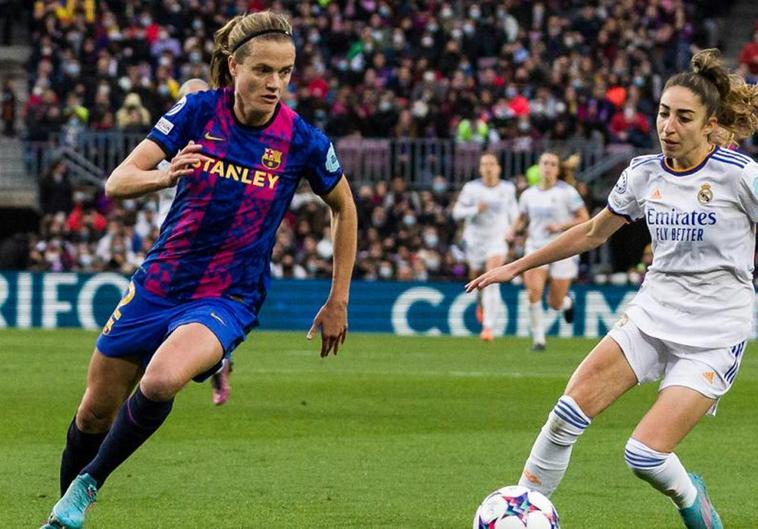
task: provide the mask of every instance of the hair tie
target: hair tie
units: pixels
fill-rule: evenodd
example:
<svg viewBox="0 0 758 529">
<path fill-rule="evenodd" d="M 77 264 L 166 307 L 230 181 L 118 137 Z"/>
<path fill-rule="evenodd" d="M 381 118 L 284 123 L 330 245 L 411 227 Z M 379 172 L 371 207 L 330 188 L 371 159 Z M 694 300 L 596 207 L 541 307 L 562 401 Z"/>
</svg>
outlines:
<svg viewBox="0 0 758 529">
<path fill-rule="evenodd" d="M 292 38 L 292 34 L 286 30 L 280 29 L 267 29 L 261 31 L 255 32 L 248 35 L 238 43 L 235 46 L 231 51 L 232 55 L 234 53 L 242 46 L 252 39 L 266 34 L 279 33 L 287 36 Z"/>
</svg>

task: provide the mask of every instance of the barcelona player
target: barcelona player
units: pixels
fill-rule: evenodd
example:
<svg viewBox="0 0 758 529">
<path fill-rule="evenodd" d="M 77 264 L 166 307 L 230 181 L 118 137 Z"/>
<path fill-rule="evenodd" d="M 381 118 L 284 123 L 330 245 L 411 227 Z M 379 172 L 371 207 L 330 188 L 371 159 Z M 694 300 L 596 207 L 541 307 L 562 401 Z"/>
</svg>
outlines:
<svg viewBox="0 0 758 529">
<path fill-rule="evenodd" d="M 211 376 L 212 398 L 212 402 L 216 405 L 222 405 L 228 400 L 231 390 L 229 380 L 232 368 L 231 360 L 225 359 L 220 370 Z M 170 187 L 162 189 L 158 192 L 159 204 L 158 208 L 159 216 L 159 223 L 162 224 L 171 208 L 176 194 L 176 187 Z M 178 92 L 178 99 L 192 93 L 209 90 L 209 86 L 206 81 L 197 78 L 193 78 L 184 82 L 181 86 Z M 170 161 L 163 160 L 159 163 L 158 168 L 167 169 L 170 165 Z"/>
<path fill-rule="evenodd" d="M 472 289 L 511 279 L 519 274 L 597 247 L 627 222 L 644 218 L 651 235 L 654 257 L 641 289 L 629 305 L 623 317 L 577 368 L 532 447 L 519 484 L 549 495 L 558 487 L 567 469 L 573 446 L 595 417 L 635 385 L 660 380 L 659 395 L 627 441 L 622 455 L 633 473 L 673 501 L 687 529 L 724 529 L 700 476 L 688 472 L 674 451 L 705 415 L 714 415 L 720 398 L 730 390 L 736 378 L 751 330 L 755 297 L 753 277 L 758 207 L 758 164 L 748 156 L 725 147 L 758 131 L 758 89 L 725 69 L 716 50 L 701 50 L 692 58 L 690 71 L 676 74 L 666 82 L 659 103 L 657 126 L 662 153 L 634 158 L 609 195 L 607 208 L 591 219 L 564 232 L 548 244 L 521 259 L 480 276 L 466 287 Z"/>
<path fill-rule="evenodd" d="M 214 373 L 259 320 L 257 316 L 269 284 L 269 263 L 276 231 L 302 177 L 331 207 L 334 248 L 333 286 L 324 305 L 320 308 L 307 335 L 310 340 L 321 330 L 321 357 L 338 352 L 346 337 L 348 294 L 356 247 L 356 212 L 350 189 L 330 140 L 279 101 L 288 84 L 296 60 L 290 23 L 283 15 L 267 11 L 235 17 L 217 32 L 211 67 L 214 90 L 192 94 L 178 101 L 157 123 L 150 133 L 108 178 L 105 193 L 114 198 L 134 197 L 176 185 L 178 191 L 158 238 L 99 337 L 89 367 L 87 387 L 69 431 L 61 467 L 62 476 L 75 476 L 53 509 L 45 529 L 80 529 L 86 514 L 109 475 L 161 426 L 171 411 L 174 397 L 190 380 Z M 167 170 L 154 169 L 162 158 L 172 159 Z"/>
</svg>

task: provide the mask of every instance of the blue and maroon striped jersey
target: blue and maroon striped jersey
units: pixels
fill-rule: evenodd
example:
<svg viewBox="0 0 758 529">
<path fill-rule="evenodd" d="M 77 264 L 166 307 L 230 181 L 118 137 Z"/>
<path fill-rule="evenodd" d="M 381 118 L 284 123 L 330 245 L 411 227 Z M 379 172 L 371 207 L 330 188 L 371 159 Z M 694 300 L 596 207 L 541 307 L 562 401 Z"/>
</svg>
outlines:
<svg viewBox="0 0 758 529">
<path fill-rule="evenodd" d="M 192 174 L 180 178 L 174 202 L 161 228 L 159 237 L 133 278 L 155 295 L 180 300 L 189 300 L 208 297 L 226 297 L 240 301 L 256 312 L 264 299 L 269 282 L 270 260 L 277 230 L 302 177 L 307 179 L 315 193 L 323 195 L 331 191 L 341 179 L 342 171 L 332 144 L 322 132 L 307 123 L 296 113 L 280 102 L 270 122 L 260 127 L 249 127 L 239 122 L 233 112 L 233 90 L 226 88 L 191 94 L 177 102 L 157 123 L 147 137 L 163 148 L 169 160 L 191 140 L 202 145 L 202 153 L 208 158 L 197 166 Z"/>
</svg>

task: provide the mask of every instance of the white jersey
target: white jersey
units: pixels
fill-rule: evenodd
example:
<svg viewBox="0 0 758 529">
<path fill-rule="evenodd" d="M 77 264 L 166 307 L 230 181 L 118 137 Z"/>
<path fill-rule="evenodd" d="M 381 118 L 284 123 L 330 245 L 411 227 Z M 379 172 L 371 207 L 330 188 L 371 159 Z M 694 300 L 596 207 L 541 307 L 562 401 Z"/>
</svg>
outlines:
<svg viewBox="0 0 758 529">
<path fill-rule="evenodd" d="M 453 217 L 457 220 L 464 220 L 463 240 L 470 245 L 483 243 L 493 240 L 504 240 L 506 233 L 515 221 L 518 215 L 515 186 L 511 182 L 502 180 L 497 185 L 490 187 L 484 184 L 480 178 L 468 182 L 464 185 L 453 208 Z M 478 209 L 480 203 L 484 203 L 488 206 L 481 214 Z"/>
<path fill-rule="evenodd" d="M 755 244 L 755 224 L 758 220 L 758 164 L 745 155 L 715 147 L 698 167 L 682 171 L 671 170 L 661 155 L 636 157 L 622 174 L 608 198 L 608 209 L 631 220 L 644 217 L 651 235 L 654 258 L 640 291 L 631 303 L 626 315 L 646 334 L 680 344 L 706 348 L 734 346 L 750 335 L 755 295 L 752 281 Z"/>
<path fill-rule="evenodd" d="M 573 219 L 578 211 L 585 207 L 582 198 L 573 186 L 559 180 L 550 189 L 543 189 L 538 186 L 533 186 L 524 191 L 519 200 L 519 211 L 528 217 L 527 239 L 525 245 L 525 253 L 530 253 L 544 246 L 557 237 L 561 232 L 552 233 L 546 228 L 552 224 L 560 224 L 565 223 Z"/>
<path fill-rule="evenodd" d="M 159 227 L 161 227 L 170 209 L 176 194 L 176 186 L 165 188 L 158 191 L 158 198 L 159 202 L 158 207 L 158 216 L 156 222 Z M 165 170 L 170 166 L 170 162 L 166 160 L 162 160 L 158 165 L 158 169 Z"/>
</svg>

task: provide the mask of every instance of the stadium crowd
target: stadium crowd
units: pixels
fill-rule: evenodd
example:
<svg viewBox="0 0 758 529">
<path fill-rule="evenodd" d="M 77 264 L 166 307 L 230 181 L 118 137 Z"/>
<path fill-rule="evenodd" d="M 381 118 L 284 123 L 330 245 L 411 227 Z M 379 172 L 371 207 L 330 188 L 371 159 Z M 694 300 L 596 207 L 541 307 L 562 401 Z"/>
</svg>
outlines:
<svg viewBox="0 0 758 529">
<path fill-rule="evenodd" d="M 33 53 L 29 63 L 30 98 L 25 109 L 28 139 L 41 142 L 62 131 L 71 136 L 83 130 L 145 132 L 174 101 L 181 82 L 192 77 L 207 78 L 213 33 L 229 15 L 268 7 L 291 12 L 299 54 L 287 103 L 334 138 L 343 136 L 436 137 L 485 143 L 501 140 L 567 139 L 579 136 L 647 148 L 653 144 L 651 129 L 662 80 L 671 72 L 685 68 L 694 49 L 718 44 L 711 3 L 674 0 L 525 1 L 518 0 L 467 2 L 347 0 L 339 1 L 199 1 L 194 0 L 71 2 L 44 0 L 34 3 Z M 53 165 L 40 179 L 43 216 L 40 230 L 30 243 L 29 268 L 40 270 L 116 270 L 130 274 L 155 239 L 161 218 L 157 199 L 110 204 L 98 191 L 73 185 L 64 161 Z M 450 211 L 456 190 L 438 176 L 427 190 L 409 190 L 401 178 L 371 186 L 355 186 L 361 224 L 358 277 L 410 279 L 465 278 L 466 271 Z M 274 250 L 272 270 L 279 277 L 329 277 L 331 253 L 328 214 L 316 197 L 305 188 L 297 195 Z M 579 186 L 591 212 L 597 207 L 585 186 Z M 519 239 L 510 250 L 515 257 L 523 250 Z M 517 188 L 524 190 L 527 181 L 519 175 Z"/>
<path fill-rule="evenodd" d="M 174 102 L 180 83 L 190 77 L 207 78 L 213 33 L 228 16 L 265 7 L 291 12 L 299 54 L 287 103 L 334 138 L 347 135 L 456 138 L 462 141 L 492 141 L 522 137 L 562 139 L 577 135 L 649 147 L 651 120 L 663 77 L 686 66 L 693 48 L 715 45 L 715 25 L 708 2 L 669 0 L 528 1 L 519 0 L 468 2 L 347 0 L 339 1 L 199 1 L 194 0 L 71 2 L 40 0 L 34 6 L 33 54 L 28 63 L 31 95 L 25 110 L 30 139 L 43 140 L 62 129 L 145 131 Z"/>
</svg>

